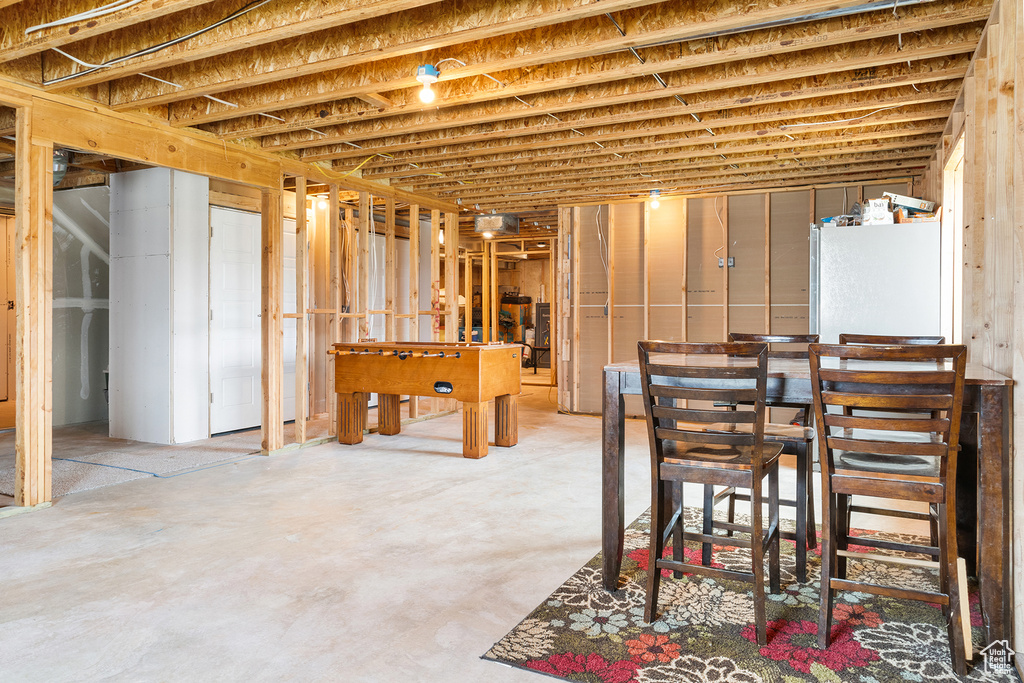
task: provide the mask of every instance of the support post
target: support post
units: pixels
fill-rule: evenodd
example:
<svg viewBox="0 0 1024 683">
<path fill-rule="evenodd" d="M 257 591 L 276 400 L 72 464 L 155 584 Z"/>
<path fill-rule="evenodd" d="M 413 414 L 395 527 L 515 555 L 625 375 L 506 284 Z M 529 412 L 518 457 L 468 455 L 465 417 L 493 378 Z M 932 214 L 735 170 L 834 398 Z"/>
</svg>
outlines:
<svg viewBox="0 0 1024 683">
<path fill-rule="evenodd" d="M 445 323 L 446 330 L 445 341 L 452 342 L 458 342 L 458 314 L 459 310 L 458 301 L 459 280 L 458 257 L 460 240 L 458 214 L 449 211 L 445 216 L 445 234 L 446 238 L 445 251 L 445 280 L 446 302 L 445 312 L 446 316 Z"/>
<path fill-rule="evenodd" d="M 16 112 L 15 216 L 15 375 L 15 506 L 29 507 L 49 502 L 52 497 L 52 248 L 52 143 L 33 140 L 32 107 L 21 107 Z"/>
<path fill-rule="evenodd" d="M 409 266 L 409 312 L 411 316 L 409 320 L 409 341 L 419 341 L 419 274 L 420 242 L 419 205 L 411 204 L 409 210 L 409 249 L 410 253 Z M 409 418 L 415 418 L 419 416 L 419 399 L 415 396 L 410 396 L 409 405 Z"/>
<path fill-rule="evenodd" d="M 262 422 L 262 452 L 266 455 L 283 447 L 283 363 L 282 344 L 283 312 L 282 308 L 283 226 L 282 186 L 276 188 L 263 190 L 261 200 L 261 237 L 262 241 L 261 284 L 261 310 L 262 360 L 261 376 L 263 391 Z"/>
<path fill-rule="evenodd" d="M 393 197 L 386 197 L 385 202 L 385 304 L 385 341 L 397 341 L 397 319 L 396 315 L 397 295 L 397 265 L 395 211 L 395 202 Z"/>
<path fill-rule="evenodd" d="M 308 282 L 307 273 L 309 268 L 307 222 L 306 217 L 306 179 L 300 176 L 295 178 L 295 216 L 296 238 L 295 274 L 296 282 L 296 341 L 295 370 L 295 412 L 294 429 L 295 441 L 300 444 L 305 443 L 308 412 L 308 372 L 307 337 L 309 322 L 307 311 L 308 301 Z"/>
</svg>

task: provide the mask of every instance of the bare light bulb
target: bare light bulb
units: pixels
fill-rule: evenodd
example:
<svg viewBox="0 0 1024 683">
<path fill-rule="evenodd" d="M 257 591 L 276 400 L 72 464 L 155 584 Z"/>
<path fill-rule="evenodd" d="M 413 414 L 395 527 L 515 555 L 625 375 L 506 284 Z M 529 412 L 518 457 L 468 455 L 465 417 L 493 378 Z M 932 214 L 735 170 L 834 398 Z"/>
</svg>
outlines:
<svg viewBox="0 0 1024 683">
<path fill-rule="evenodd" d="M 655 199 L 650 202 L 651 209 L 655 209 L 659 208 L 660 204 L 659 199 Z"/>
<path fill-rule="evenodd" d="M 328 205 L 327 201 L 322 199 L 318 201 L 318 209 L 323 210 L 327 209 Z"/>
<path fill-rule="evenodd" d="M 419 96 L 422 102 L 428 104 L 434 101 L 435 97 L 435 93 L 431 88 L 429 83 L 425 83 L 422 89 L 420 92 Z"/>
<path fill-rule="evenodd" d="M 444 243 L 444 231 L 445 230 L 441 229 L 438 234 L 438 238 L 439 244 L 443 245 Z"/>
</svg>

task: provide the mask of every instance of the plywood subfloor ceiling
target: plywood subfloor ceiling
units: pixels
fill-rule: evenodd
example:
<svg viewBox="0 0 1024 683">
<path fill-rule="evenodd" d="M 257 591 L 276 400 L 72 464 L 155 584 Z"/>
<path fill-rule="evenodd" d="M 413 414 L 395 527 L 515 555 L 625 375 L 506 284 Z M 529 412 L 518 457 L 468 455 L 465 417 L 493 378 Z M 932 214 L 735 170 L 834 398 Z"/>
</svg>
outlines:
<svg viewBox="0 0 1024 683">
<path fill-rule="evenodd" d="M 938 140 L 993 4 L 988 0 L 826 0 L 750 0 L 743 2 L 647 2 L 643 0 L 255 0 L 124 0 L 117 11 L 48 28 L 32 28 L 100 7 L 106 0 L 0 0 L 0 72 L 35 85 L 206 131 L 225 140 L 250 140 L 252 145 L 460 203 L 468 211 L 528 212 L 540 217 L 560 205 L 615 201 L 659 190 L 665 195 L 880 179 L 920 174 Z M 415 71 L 425 63 L 441 71 L 433 104 L 421 103 Z M 0 112 L 0 131 L 12 129 L 9 110 Z"/>
</svg>

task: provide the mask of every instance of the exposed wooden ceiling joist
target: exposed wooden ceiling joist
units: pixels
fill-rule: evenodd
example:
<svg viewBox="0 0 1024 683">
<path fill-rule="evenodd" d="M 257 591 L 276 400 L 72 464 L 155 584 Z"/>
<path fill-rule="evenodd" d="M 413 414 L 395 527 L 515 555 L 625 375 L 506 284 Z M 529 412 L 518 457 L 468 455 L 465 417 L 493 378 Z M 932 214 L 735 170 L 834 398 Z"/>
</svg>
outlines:
<svg viewBox="0 0 1024 683">
<path fill-rule="evenodd" d="M 896 20 L 886 11 L 831 19 L 822 22 L 720 37 L 713 42 L 691 45 L 665 45 L 642 49 L 643 64 L 629 51 L 548 64 L 515 72 L 498 71 L 493 76 L 506 84 L 505 88 L 485 77 L 465 78 L 443 82 L 444 91 L 434 107 L 421 103 L 415 90 L 395 90 L 390 95 L 387 111 L 370 108 L 353 99 L 317 102 L 312 106 L 278 109 L 273 114 L 284 121 L 258 116 L 245 116 L 207 125 L 205 129 L 227 138 L 267 135 L 317 128 L 404 114 L 416 114 L 403 120 L 403 125 L 415 125 L 418 120 L 443 122 L 454 117 L 466 123 L 472 122 L 472 111 L 463 105 L 500 100 L 497 108 L 513 116 L 531 116 L 531 107 L 541 111 L 556 104 L 566 105 L 566 98 L 549 102 L 535 96 L 569 88 L 580 88 L 638 76 L 653 79 L 651 74 L 699 68 L 734 61 L 807 50 L 821 52 L 831 46 L 861 40 L 867 30 L 878 38 L 894 37 L 894 47 L 889 49 L 890 59 L 865 45 L 859 52 L 845 55 L 845 59 L 854 59 L 846 69 L 865 68 L 893 62 L 904 49 L 910 56 L 918 39 L 912 32 L 948 27 L 981 20 L 987 11 L 982 0 L 946 1 L 910 8 Z M 290 96 L 287 101 L 292 105 L 310 93 L 293 84 L 283 83 Z M 959 42 L 956 37 L 939 34 L 931 44 Z M 406 78 L 412 65 L 403 64 L 393 77 Z M 387 86 L 393 79 L 371 84 L 375 92 Z M 362 97 L 360 92 L 337 92 L 337 97 Z M 820 70 L 794 73 L 792 77 L 824 72 Z M 965 37 L 971 45 L 977 42 L 977 34 Z M 896 36 L 906 32 L 906 46 Z M 528 104 L 516 101 L 514 97 L 527 98 Z M 814 54 L 804 61 L 814 63 Z M 761 78 L 772 78 L 770 71 Z"/>
<path fill-rule="evenodd" d="M 178 90 L 138 81 L 112 93 L 110 102 L 116 107 L 149 102 L 158 103 L 175 102 L 170 110 L 171 122 L 190 125 L 278 109 L 283 101 L 292 106 L 311 104 L 365 92 L 379 92 L 383 83 L 393 90 L 418 87 L 415 75 L 417 65 L 454 57 L 467 65 L 448 63 L 442 72 L 440 82 L 567 60 L 621 51 L 633 47 L 686 40 L 696 35 L 740 28 L 754 24 L 804 15 L 827 8 L 858 6 L 857 0 L 830 3 L 823 0 L 805 0 L 782 5 L 765 0 L 757 0 L 745 5 L 742 12 L 722 3 L 723 14 L 717 16 L 706 8 L 696 9 L 688 3 L 661 3 L 654 12 L 641 7 L 619 13 L 619 17 L 630 29 L 624 38 L 601 10 L 596 15 L 572 22 L 570 31 L 562 23 L 519 32 L 487 35 L 473 42 L 460 43 L 457 50 L 447 47 L 404 58 L 400 65 L 383 58 L 353 69 L 352 58 L 336 65 L 323 61 L 294 67 L 303 74 L 277 67 L 272 73 L 253 79 L 251 58 L 229 74 L 221 71 L 212 83 L 208 73 L 195 73 L 193 91 L 177 75 L 154 73 L 186 87 Z M 214 93 L 237 106 L 229 106 L 196 99 L 179 102 L 184 96 Z M 686 48 L 698 51 L 709 41 L 695 41 Z M 286 77 L 292 79 L 283 83 L 274 82 Z M 596 10 L 606 5 L 591 5 Z"/>
<path fill-rule="evenodd" d="M 653 186 L 675 193 L 812 186 L 822 182 L 913 176 L 942 134 L 993 5 L 992 0 L 713 0 L 704 3 L 646 0 L 337 0 L 149 0 L 100 18 L 24 34 L 27 27 L 98 6 L 88 0 L 0 0 L 0 7 L 16 8 L 0 33 L 0 76 L 19 87 L 83 73 L 46 87 L 79 102 L 90 126 L 128 114 L 137 125 L 155 118 L 179 127 L 196 150 L 251 151 L 258 167 L 269 157 L 276 168 L 316 183 L 341 183 L 350 191 L 362 191 L 460 213 L 463 231 L 476 211 L 533 212 L 540 235 L 556 217 L 554 207 L 645 196 Z M 434 104 L 421 103 L 415 67 L 430 63 L 441 68 Z M 75 153 L 74 176 L 124 169 L 112 161 Z M 91 64 L 103 63 L 155 46 L 161 47 L 98 69 L 74 64 L 57 49 Z M 14 131 L 14 110 L 0 107 L 0 136 Z M 41 130 L 59 141 L 63 122 L 43 120 Z M 166 150 L 151 154 L 136 148 L 135 161 L 158 163 Z M 230 15 L 234 18 L 208 31 L 201 30 Z"/>
</svg>

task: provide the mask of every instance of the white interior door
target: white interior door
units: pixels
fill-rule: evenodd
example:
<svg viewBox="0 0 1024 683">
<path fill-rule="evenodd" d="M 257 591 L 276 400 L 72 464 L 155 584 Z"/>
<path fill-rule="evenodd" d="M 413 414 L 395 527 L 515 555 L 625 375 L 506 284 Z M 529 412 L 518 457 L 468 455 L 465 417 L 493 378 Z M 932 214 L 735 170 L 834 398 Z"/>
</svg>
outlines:
<svg viewBox="0 0 1024 683">
<path fill-rule="evenodd" d="M 259 426 L 261 422 L 261 335 L 260 318 L 261 298 L 260 243 L 261 221 L 260 215 L 211 206 L 210 283 L 210 385 L 211 389 L 210 420 L 211 434 Z"/>
</svg>

